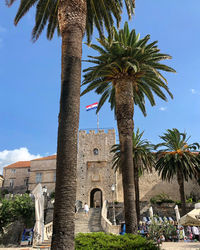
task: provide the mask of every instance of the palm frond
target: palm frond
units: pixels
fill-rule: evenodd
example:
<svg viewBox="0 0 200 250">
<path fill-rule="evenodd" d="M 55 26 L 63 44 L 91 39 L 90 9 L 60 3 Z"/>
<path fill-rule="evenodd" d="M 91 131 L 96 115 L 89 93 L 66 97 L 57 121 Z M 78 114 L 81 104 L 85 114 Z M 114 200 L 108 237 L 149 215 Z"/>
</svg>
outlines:
<svg viewBox="0 0 200 250">
<path fill-rule="evenodd" d="M 89 45 L 99 54 L 96 56 L 89 56 L 92 60 L 86 60 L 95 66 L 84 69 L 85 74 L 83 84 L 89 86 L 81 93 L 83 94 L 88 92 L 91 90 L 95 90 L 97 94 L 103 94 L 106 86 L 106 88 L 110 88 L 105 83 L 106 79 L 111 89 L 115 88 L 115 83 L 126 80 L 130 81 L 130 78 L 133 84 L 133 97 L 134 104 L 138 106 L 144 115 L 146 115 L 145 102 L 147 98 L 153 107 L 155 104 L 154 94 L 165 101 L 167 101 L 167 97 L 164 92 L 165 90 L 172 99 L 173 96 L 166 84 L 167 80 L 161 73 L 160 71 L 175 72 L 174 69 L 162 63 L 158 62 L 165 59 L 171 59 L 170 55 L 161 53 L 157 46 L 157 41 L 149 43 L 150 36 L 148 35 L 141 39 L 139 37 L 134 30 L 129 31 L 128 23 L 126 22 L 123 29 L 118 30 L 114 28 L 113 31 L 113 35 L 112 39 L 110 38 L 97 39 L 100 45 L 93 44 Z M 107 92 L 106 96 L 110 103 L 112 109 L 115 107 L 116 99 L 107 96 L 115 90 Z M 98 79 L 102 79 L 102 88 L 100 86 L 99 80 L 95 89 L 94 82 Z"/>
</svg>

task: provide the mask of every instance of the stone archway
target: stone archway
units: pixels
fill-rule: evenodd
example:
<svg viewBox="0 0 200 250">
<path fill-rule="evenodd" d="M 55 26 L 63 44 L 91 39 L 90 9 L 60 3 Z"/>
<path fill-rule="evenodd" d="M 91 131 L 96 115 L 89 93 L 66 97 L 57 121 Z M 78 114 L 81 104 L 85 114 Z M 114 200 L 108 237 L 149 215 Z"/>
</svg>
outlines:
<svg viewBox="0 0 200 250">
<path fill-rule="evenodd" d="M 102 193 L 101 189 L 97 188 L 95 188 L 91 190 L 90 195 L 90 207 L 93 208 L 98 207 L 102 207 Z"/>
</svg>

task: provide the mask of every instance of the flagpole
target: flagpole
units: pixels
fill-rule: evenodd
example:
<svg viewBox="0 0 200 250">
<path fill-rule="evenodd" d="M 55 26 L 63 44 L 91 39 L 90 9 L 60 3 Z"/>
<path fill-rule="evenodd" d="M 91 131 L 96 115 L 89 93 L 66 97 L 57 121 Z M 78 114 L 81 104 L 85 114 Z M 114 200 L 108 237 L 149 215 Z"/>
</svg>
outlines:
<svg viewBox="0 0 200 250">
<path fill-rule="evenodd" d="M 99 131 L 99 111 L 97 114 L 97 128 Z"/>
</svg>

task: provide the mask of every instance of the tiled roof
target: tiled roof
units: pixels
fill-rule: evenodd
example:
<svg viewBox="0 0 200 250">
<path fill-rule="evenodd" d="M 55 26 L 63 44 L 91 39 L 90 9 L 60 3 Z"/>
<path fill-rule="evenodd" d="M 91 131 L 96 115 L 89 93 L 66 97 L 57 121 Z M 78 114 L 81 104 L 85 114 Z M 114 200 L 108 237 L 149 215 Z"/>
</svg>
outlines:
<svg viewBox="0 0 200 250">
<path fill-rule="evenodd" d="M 20 161 L 9 165 L 5 167 L 6 169 L 9 168 L 23 168 L 30 167 L 30 161 Z"/>
<path fill-rule="evenodd" d="M 49 160 L 56 159 L 56 155 L 51 155 L 53 156 L 49 156 L 40 158 L 38 158 L 31 161 L 44 160 Z"/>
</svg>

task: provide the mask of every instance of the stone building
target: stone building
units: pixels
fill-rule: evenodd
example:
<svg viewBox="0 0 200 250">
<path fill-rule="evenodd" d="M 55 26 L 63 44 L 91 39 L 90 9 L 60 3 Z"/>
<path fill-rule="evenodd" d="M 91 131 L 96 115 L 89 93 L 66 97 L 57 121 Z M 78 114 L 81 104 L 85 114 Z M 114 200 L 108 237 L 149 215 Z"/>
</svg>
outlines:
<svg viewBox="0 0 200 250">
<path fill-rule="evenodd" d="M 77 176 L 77 200 L 88 203 L 90 207 L 97 206 L 101 206 L 104 200 L 123 202 L 123 197 L 122 178 L 120 174 L 112 169 L 112 155 L 110 152 L 111 147 L 115 144 L 115 130 L 109 130 L 106 131 L 102 130 L 96 131 L 92 130 L 88 131 L 82 130 L 79 133 Z M 56 156 L 54 155 L 26 162 L 18 162 L 10 165 L 4 168 L 3 176 L 5 180 L 3 186 L 3 187 L 16 192 L 20 190 L 25 192 L 28 188 L 31 192 L 37 184 L 40 183 L 47 188 L 49 194 L 55 189 L 56 171 Z M 149 201 L 152 196 L 163 193 L 168 194 L 172 200 L 180 200 L 179 193 L 179 187 L 176 178 L 170 183 L 161 180 L 156 172 L 151 173 L 146 173 L 140 177 L 140 197 L 142 201 Z M 200 188 L 196 181 L 185 182 L 185 191 L 187 197 L 193 192 L 200 200 Z M 116 188 L 115 192 L 111 192 L 111 187 L 114 183 Z"/>
<path fill-rule="evenodd" d="M 54 191 L 55 190 L 56 172 L 56 155 L 52 155 L 54 156 L 49 156 L 33 160 L 30 163 L 30 173 L 29 186 L 29 190 L 32 191 L 38 183 L 40 183 L 47 188 L 48 192 L 50 193 Z"/>
<path fill-rule="evenodd" d="M 8 189 L 11 192 L 17 193 L 26 192 L 24 191 L 28 190 L 28 185 L 30 174 L 30 161 L 21 161 L 14 163 L 3 168 L 3 179 L 4 177 L 3 187 L 4 189 Z"/>
</svg>

